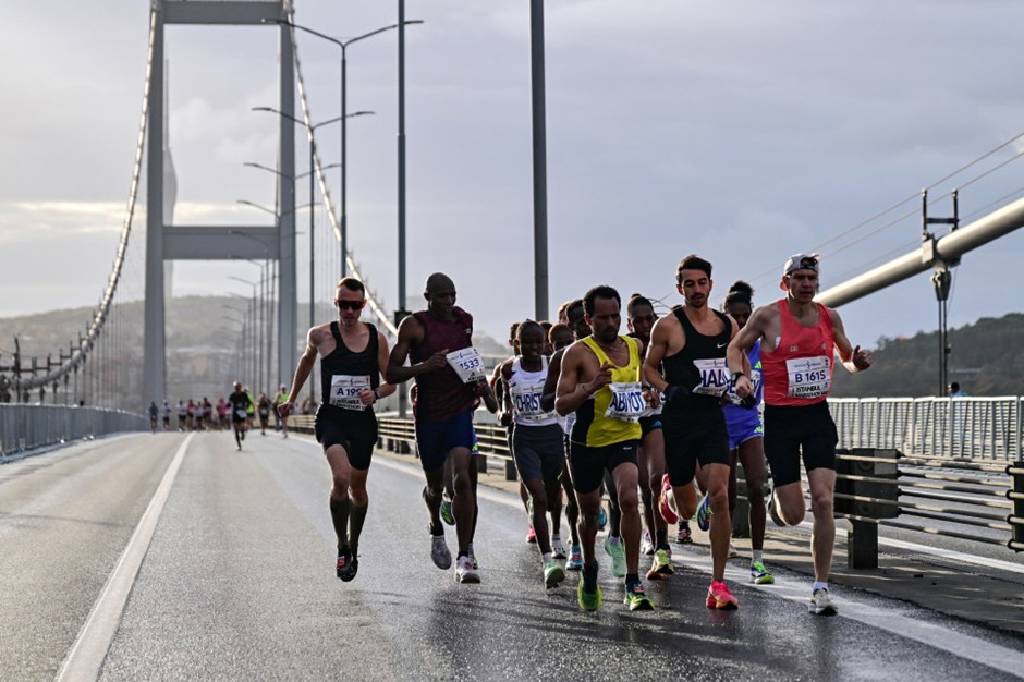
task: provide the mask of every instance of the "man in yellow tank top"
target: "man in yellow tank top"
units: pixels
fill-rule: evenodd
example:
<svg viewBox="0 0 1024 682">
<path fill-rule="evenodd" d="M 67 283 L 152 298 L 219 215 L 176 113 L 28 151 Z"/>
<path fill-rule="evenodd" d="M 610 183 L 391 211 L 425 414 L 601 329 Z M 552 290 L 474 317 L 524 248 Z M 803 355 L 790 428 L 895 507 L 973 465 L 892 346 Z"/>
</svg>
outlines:
<svg viewBox="0 0 1024 682">
<path fill-rule="evenodd" d="M 562 359 L 555 406 L 560 415 L 576 414 L 576 420 L 570 435 L 570 468 L 581 511 L 580 534 L 584 560 L 583 576 L 577 587 L 578 604 L 585 610 L 597 610 L 603 601 L 597 580 L 598 568 L 595 547 L 602 478 L 606 469 L 610 472 L 618 493 L 621 512 L 621 535 L 624 543 L 626 566 L 624 603 L 632 610 L 651 610 L 653 606 L 639 578 L 638 569 L 641 523 L 638 507 L 637 449 L 642 432 L 638 419 L 650 402 L 658 400 L 653 393 L 645 390 L 641 382 L 643 348 L 638 340 L 618 335 L 621 324 L 621 298 L 616 290 L 605 285 L 589 290 L 584 298 L 585 320 L 594 332 L 592 336 L 576 342 L 567 349 Z"/>
</svg>

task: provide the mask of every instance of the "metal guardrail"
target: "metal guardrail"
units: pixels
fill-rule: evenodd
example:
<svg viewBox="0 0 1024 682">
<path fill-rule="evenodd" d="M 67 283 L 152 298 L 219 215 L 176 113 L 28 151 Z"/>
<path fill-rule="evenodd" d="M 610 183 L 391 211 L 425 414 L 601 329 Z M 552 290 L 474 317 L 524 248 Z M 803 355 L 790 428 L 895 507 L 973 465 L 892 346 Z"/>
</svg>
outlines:
<svg viewBox="0 0 1024 682">
<path fill-rule="evenodd" d="M 974 461 L 1019 461 L 1024 459 L 1024 403 L 1021 396 L 992 398 L 923 398 L 831 399 L 829 404 L 839 434 L 840 446 L 846 448 L 874 448 L 897 449 L 909 456 Z"/>
<path fill-rule="evenodd" d="M 3 455 L 90 436 L 97 436 L 124 431 L 148 430 L 148 420 L 145 416 L 121 411 L 88 407 L 37 404 L 0 404 L 0 455 Z"/>
</svg>

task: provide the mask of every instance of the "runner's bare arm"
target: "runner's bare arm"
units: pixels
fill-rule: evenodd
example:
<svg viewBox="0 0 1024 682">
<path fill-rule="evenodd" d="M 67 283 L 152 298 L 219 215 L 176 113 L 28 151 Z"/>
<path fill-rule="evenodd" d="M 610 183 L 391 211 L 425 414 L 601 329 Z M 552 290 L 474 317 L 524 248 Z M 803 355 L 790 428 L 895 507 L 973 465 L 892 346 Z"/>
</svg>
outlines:
<svg viewBox="0 0 1024 682">
<path fill-rule="evenodd" d="M 555 405 L 556 393 L 559 377 L 562 358 L 566 349 L 561 349 L 553 354 L 550 359 L 548 367 L 548 371 L 541 399 L 541 409 L 548 411 L 555 410 Z"/>
<path fill-rule="evenodd" d="M 833 332 L 833 340 L 843 365 L 851 373 L 856 373 L 867 369 L 872 364 L 872 355 L 867 351 L 861 350 L 859 345 L 854 347 L 846 335 L 841 318 L 837 312 L 826 308 L 830 315 Z"/>
<path fill-rule="evenodd" d="M 660 392 L 664 392 L 668 386 L 668 383 L 661 374 L 660 367 L 666 352 L 670 335 L 668 324 L 662 321 L 667 318 L 661 318 L 655 324 L 651 333 L 650 343 L 647 349 L 643 365 L 644 377 L 647 383 Z"/>
<path fill-rule="evenodd" d="M 750 376 L 751 370 L 746 355 L 763 335 L 767 319 L 767 309 L 763 307 L 755 310 L 743 328 L 737 331 L 735 322 L 733 322 L 733 337 L 727 351 L 727 363 L 731 374 L 741 373 L 745 375 L 736 380 L 734 388 L 739 398 L 745 398 L 753 392 L 753 386 Z"/>
<path fill-rule="evenodd" d="M 581 342 L 575 342 L 564 354 L 556 393 L 555 408 L 558 413 L 563 416 L 575 411 L 586 402 L 591 395 L 611 382 L 611 376 L 610 365 L 602 365 L 597 374 L 593 379 L 587 382 L 579 382 L 579 375 L 583 365 L 585 354 L 590 352 Z"/>
<path fill-rule="evenodd" d="M 408 316 L 401 321 L 397 342 L 389 355 L 387 381 L 392 384 L 400 383 L 447 365 L 446 355 L 448 350 L 438 351 L 425 361 L 409 366 L 404 365 L 413 346 L 424 341 L 424 328 L 414 316 Z"/>
<path fill-rule="evenodd" d="M 395 392 L 398 388 L 393 384 L 387 383 L 387 376 L 389 357 L 389 350 L 386 337 L 382 333 L 378 331 L 378 367 L 380 375 L 384 382 L 379 385 L 377 389 L 370 391 L 365 391 L 370 395 L 360 395 L 364 404 L 372 404 L 377 400 L 385 398 Z"/>
</svg>

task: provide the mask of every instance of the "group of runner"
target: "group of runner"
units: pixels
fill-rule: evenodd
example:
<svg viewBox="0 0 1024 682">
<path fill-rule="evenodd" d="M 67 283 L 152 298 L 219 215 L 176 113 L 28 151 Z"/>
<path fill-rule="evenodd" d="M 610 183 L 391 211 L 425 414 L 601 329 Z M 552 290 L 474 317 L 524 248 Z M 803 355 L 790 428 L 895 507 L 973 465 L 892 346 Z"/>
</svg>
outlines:
<svg viewBox="0 0 1024 682">
<path fill-rule="evenodd" d="M 681 522 L 678 541 L 690 542 L 689 519 L 709 533 L 713 570 L 705 604 L 713 609 L 739 606 L 723 576 L 730 552 L 737 458 L 743 464 L 752 538 L 751 581 L 762 584 L 774 581 L 763 560 L 766 509 L 779 524 L 798 525 L 805 515 L 799 460 L 804 460 L 812 499 L 815 582 L 808 608 L 816 614 L 835 611 L 827 589 L 834 535 L 832 511 L 837 435 L 827 406 L 835 355 L 851 373 L 868 368 L 871 356 L 848 341 L 839 314 L 813 301 L 818 285 L 819 257 L 800 253 L 786 260 L 780 283 L 785 297 L 755 310 L 752 289 L 741 281 L 730 287 L 721 312 L 710 307 L 712 264 L 696 255 L 684 257 L 676 270 L 676 286 L 684 301 L 659 319 L 650 300 L 636 293 L 626 303 L 628 334 L 621 333 L 623 300 L 615 289 L 602 285 L 563 305 L 556 325 L 526 319 L 513 328 L 514 356 L 497 367 L 489 382 L 480 355 L 472 346 L 473 317 L 457 305 L 454 282 L 441 272 L 428 277 L 425 289 L 426 308 L 401 320 L 394 349 L 379 330 L 359 318 L 366 301 L 364 284 L 350 277 L 339 281 L 336 294 L 339 319 L 310 329 L 290 390 L 280 401 L 279 413 L 287 417 L 319 357 L 322 402 L 316 414 L 315 435 L 325 452 L 334 479 L 328 504 L 338 540 L 337 574 L 344 582 L 356 578 L 359 541 L 368 505 L 366 478 L 378 434 L 373 404 L 412 378 L 416 445 L 427 483 L 422 493 L 428 511 L 431 560 L 444 571 L 454 564 L 441 519 L 455 526 L 457 547 L 454 574 L 457 583 L 479 583 L 479 565 L 473 548 L 477 517 L 474 414 L 482 401 L 509 429 L 509 440 L 530 522 L 528 540 L 538 545 L 539 570 L 548 589 L 562 583 L 568 570 L 582 572 L 575 589 L 581 609 L 597 610 L 603 602 L 595 540 L 599 527 L 608 526 L 605 544 L 613 574 L 623 579 L 624 602 L 632 611 L 653 609 L 639 570 L 640 553 L 652 557 L 646 580 L 667 580 L 673 573 L 668 525 Z M 564 491 L 571 543 L 567 552 L 560 535 Z M 601 500 L 605 492 L 610 500 L 607 514 Z M 768 469 L 774 486 L 768 497 Z"/>
<path fill-rule="evenodd" d="M 232 393 L 227 400 L 222 396 L 214 406 L 207 397 L 200 400 L 179 400 L 175 407 L 166 399 L 158 406 L 154 400 L 147 408 L 151 430 L 155 433 L 159 428 L 165 431 L 172 430 L 172 416 L 177 415 L 177 431 L 226 430 L 231 427 L 236 433 L 239 450 L 246 430 L 258 427 L 265 437 L 271 415 L 287 394 L 284 385 L 273 401 L 262 391 L 255 399 L 252 392 L 242 387 L 241 383 L 236 382 Z M 278 415 L 276 426 L 287 439 L 287 419 Z"/>
</svg>

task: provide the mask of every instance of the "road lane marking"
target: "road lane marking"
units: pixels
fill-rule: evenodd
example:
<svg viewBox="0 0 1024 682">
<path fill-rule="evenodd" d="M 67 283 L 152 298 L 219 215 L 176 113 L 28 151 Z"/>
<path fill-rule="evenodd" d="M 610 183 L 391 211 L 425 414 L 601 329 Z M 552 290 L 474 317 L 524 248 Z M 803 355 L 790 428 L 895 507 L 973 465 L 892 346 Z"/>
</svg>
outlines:
<svg viewBox="0 0 1024 682">
<path fill-rule="evenodd" d="M 57 681 L 92 681 L 98 679 L 104 661 L 121 619 L 123 611 L 142 562 L 147 552 L 158 521 L 186 451 L 194 435 L 190 433 L 175 453 L 156 490 L 84 624 L 63 662 L 57 676 Z"/>
<path fill-rule="evenodd" d="M 1015 676 L 1021 676 L 1020 652 L 968 634 L 960 633 L 934 622 L 921 620 L 917 615 L 919 608 L 908 608 L 891 599 L 892 606 L 884 609 L 850 597 L 845 589 L 841 589 L 842 595 L 832 595 L 839 609 L 839 616 L 919 642 L 951 654 Z M 772 585 L 754 585 L 749 583 L 749 576 L 746 569 L 727 566 L 726 577 L 737 585 L 758 590 L 798 603 L 805 609 L 814 581 L 788 573 L 784 583 Z M 479 489 L 477 497 L 515 508 L 522 508 L 518 497 L 504 491 Z M 710 555 L 701 557 L 688 553 L 673 556 L 674 561 L 709 575 L 711 571 Z M 413 476 L 419 476 L 419 470 L 409 465 L 376 457 L 375 464 Z M 912 544 L 894 540 L 890 542 L 919 547 Z M 970 557 L 978 561 L 981 557 Z"/>
</svg>

